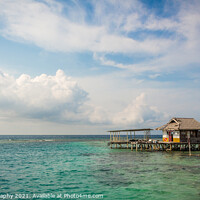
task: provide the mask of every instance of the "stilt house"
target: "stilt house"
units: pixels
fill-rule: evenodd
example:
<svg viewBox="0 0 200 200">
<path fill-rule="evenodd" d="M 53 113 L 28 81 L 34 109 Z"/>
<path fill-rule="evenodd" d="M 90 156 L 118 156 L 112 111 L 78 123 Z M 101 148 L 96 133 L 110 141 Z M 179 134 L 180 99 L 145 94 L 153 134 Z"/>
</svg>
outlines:
<svg viewBox="0 0 200 200">
<path fill-rule="evenodd" d="M 188 140 L 189 139 L 191 143 L 200 143 L 200 122 L 197 121 L 193 118 L 172 118 L 168 123 L 160 127 L 156 128 L 156 130 L 162 130 L 163 132 L 163 142 L 187 142 Z"/>
</svg>

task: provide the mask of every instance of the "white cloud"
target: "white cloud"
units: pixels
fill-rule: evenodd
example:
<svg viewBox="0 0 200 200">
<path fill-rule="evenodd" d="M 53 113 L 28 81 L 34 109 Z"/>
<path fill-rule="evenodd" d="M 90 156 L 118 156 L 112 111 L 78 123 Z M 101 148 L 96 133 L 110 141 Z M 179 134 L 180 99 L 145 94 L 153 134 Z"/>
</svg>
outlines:
<svg viewBox="0 0 200 200">
<path fill-rule="evenodd" d="M 159 120 L 163 120 L 164 117 L 165 119 L 167 115 L 166 114 L 159 111 L 156 107 L 148 105 L 145 101 L 145 93 L 142 93 L 131 103 L 121 112 L 117 113 L 113 119 L 113 123 L 115 124 L 122 125 L 130 125 L 140 127 L 146 125 L 144 126 L 148 126 L 152 124 L 150 123 L 154 123 L 158 121 Z"/>
<path fill-rule="evenodd" d="M 114 10 L 107 15 L 105 13 L 105 8 L 98 3 L 101 11 L 99 15 L 105 15 L 105 18 L 103 22 L 108 21 L 106 25 L 109 27 L 115 27 L 116 31 L 120 33 L 124 31 L 133 35 L 133 37 L 138 37 L 137 31 L 141 32 L 140 33 L 138 43 L 139 44 L 134 46 L 138 49 L 133 53 L 139 52 L 145 58 L 139 62 L 130 64 L 125 64 L 113 60 L 99 59 L 102 65 L 107 65 L 116 67 L 122 69 L 128 69 L 137 72 L 151 71 L 160 72 L 169 72 L 173 70 L 178 70 L 184 67 L 190 68 L 194 64 L 200 64 L 200 58 L 198 55 L 200 51 L 200 41 L 199 37 L 200 31 L 200 17 L 199 10 L 200 6 L 199 1 L 178 1 L 175 8 L 170 8 L 176 10 L 173 15 L 166 17 L 157 16 L 153 11 L 148 9 L 138 1 L 134 1 L 134 3 L 127 1 L 128 7 L 121 5 L 125 2 L 117 1 L 117 3 Z M 151 49 L 152 55 L 156 55 L 145 61 L 149 57 L 145 53 L 144 48 Z M 161 33 L 156 34 L 156 30 Z M 130 54 L 130 56 L 134 56 L 136 54 Z M 118 22 L 114 19 L 120 19 Z M 105 4 L 109 7 L 109 3 Z M 140 48 L 142 44 L 143 48 Z"/>
<path fill-rule="evenodd" d="M 148 76 L 150 77 L 148 78 L 154 79 L 160 76 L 160 74 L 153 74 Z"/>
<path fill-rule="evenodd" d="M 92 3 L 94 7 L 95 12 L 94 13 L 94 21 L 97 21 L 99 25 L 100 24 L 105 26 L 107 31 L 114 32 L 121 32 L 126 23 L 129 16 L 133 16 L 135 18 L 134 23 L 134 25 L 141 24 L 140 19 L 140 17 L 146 13 L 146 11 L 143 5 L 140 1 L 136 0 L 128 0 L 124 1 L 114 0 L 102 0 L 100 1 L 92 1 Z"/>
<path fill-rule="evenodd" d="M 189 66 L 194 63 L 200 63 L 199 55 L 200 47 L 200 41 L 199 37 L 200 29 L 200 24 L 199 3 L 196 1 L 192 4 L 185 2 L 179 2 L 180 6 L 179 10 L 174 15 L 167 18 L 156 16 L 153 12 L 149 10 L 139 1 L 128 1 L 124 2 L 118 1 L 95 1 L 90 3 L 94 6 L 93 18 L 89 23 L 86 19 L 87 13 L 85 9 L 77 4 L 73 7 L 66 4 L 62 4 L 52 0 L 45 1 L 23 0 L 19 2 L 9 0 L 0 2 L 0 20 L 2 23 L 0 30 L 0 34 L 7 38 L 15 41 L 32 43 L 49 51 L 74 52 L 93 51 L 91 52 L 102 53 L 106 55 L 110 53 L 122 53 L 128 56 L 140 55 L 140 57 L 148 58 L 135 63 L 129 65 L 99 57 L 101 64 L 106 65 L 113 66 L 118 68 L 131 70 L 137 72 L 151 71 L 160 72 L 178 69 L 183 66 Z M 148 33 L 149 29 L 153 33 L 156 31 L 162 31 L 161 35 Z M 137 31 L 142 31 L 138 40 L 137 38 Z M 164 37 L 167 30 L 168 37 Z M 131 32 L 132 37 L 128 36 Z M 66 8 L 67 12 L 63 13 Z"/>
<path fill-rule="evenodd" d="M 2 17 L 5 27 L 1 29 L 1 34 L 6 37 L 17 41 L 21 41 L 33 43 L 47 50 L 54 51 L 62 51 L 66 52 L 71 51 L 80 51 L 90 49 L 92 44 L 94 46 L 94 41 L 98 40 L 99 34 L 102 34 L 102 27 L 90 27 L 85 25 L 74 23 L 62 15 L 62 5 L 53 1 L 40 2 L 36 1 L 28 0 L 23 0 L 19 2 L 9 0 L 7 1 L 1 1 L 0 4 L 1 13 L 0 16 Z"/>
<path fill-rule="evenodd" d="M 27 117 L 37 118 L 51 120 L 57 120 L 72 121 L 77 119 L 75 118 L 70 118 L 72 114 L 79 112 L 81 113 L 81 106 L 86 102 L 88 98 L 88 94 L 84 90 L 80 88 L 77 82 L 66 76 L 62 70 L 58 70 L 55 76 L 49 76 L 45 74 L 32 78 L 28 75 L 24 74 L 17 79 L 7 74 L 0 74 L 0 102 L 1 110 L 8 111 L 13 111 L 17 115 Z M 63 113 L 65 113 L 65 117 L 63 119 Z"/>
<path fill-rule="evenodd" d="M 150 67 L 150 65 L 146 64 L 148 65 L 140 64 L 127 64 L 119 63 L 113 60 L 109 59 L 106 58 L 104 53 L 104 55 L 103 55 L 96 53 L 94 53 L 93 56 L 94 59 L 98 61 L 100 61 L 101 65 L 108 66 L 110 66 L 115 67 L 120 69 L 124 69 L 128 70 L 128 73 L 130 73 L 130 71 L 139 72 L 143 72 L 147 70 L 151 70 Z"/>
<path fill-rule="evenodd" d="M 109 116 L 108 112 L 100 106 L 92 105 L 89 101 L 88 93 L 80 87 L 76 81 L 71 78 L 66 76 L 62 70 L 58 70 L 55 76 L 51 76 L 44 74 L 37 76 L 33 78 L 26 74 L 22 74 L 19 78 L 15 78 L 5 73 L 0 72 L 0 118 L 3 120 L 8 120 L 12 118 L 23 118 L 38 119 L 47 121 L 68 123 L 89 124 L 87 123 L 98 124 L 107 124 L 111 122 Z"/>
<path fill-rule="evenodd" d="M 81 88 L 77 83 L 77 82 L 66 76 L 62 70 L 58 70 L 55 76 L 51 76 L 44 74 L 32 78 L 26 74 L 22 74 L 19 78 L 15 78 L 7 74 L 3 73 L 0 74 L 0 117 L 2 120 L 9 121 L 9 119 L 21 118 L 28 119 L 34 119 L 72 124 L 76 121 L 76 124 L 98 124 L 117 125 L 115 126 L 123 125 L 136 126 L 143 125 L 163 117 L 163 113 L 159 112 L 156 107 L 149 106 L 145 101 L 144 94 L 139 95 L 133 102 L 120 112 L 115 108 L 113 112 L 109 107 L 101 105 L 92 104 L 89 100 L 88 93 Z"/>
<path fill-rule="evenodd" d="M 0 33 L 5 37 L 13 40 L 32 43 L 47 50 L 54 51 L 70 52 L 77 51 L 87 51 L 123 53 L 136 53 L 134 52 L 153 54 L 162 52 L 169 46 L 172 41 L 169 39 L 163 39 L 155 38 L 151 39 L 145 38 L 140 41 L 126 36 L 118 31 L 114 31 L 110 32 L 106 26 L 106 24 L 102 24 L 90 25 L 83 21 L 81 14 L 79 20 L 72 21 L 70 17 L 64 16 L 62 12 L 62 5 L 53 1 L 40 2 L 31 0 L 23 0 L 19 2 L 9 0 L 7 1 L 1 1 L 0 6 L 1 12 L 0 16 L 4 26 L 1 28 Z M 129 8 L 123 2 L 125 9 Z M 114 7 L 114 2 L 110 5 Z M 77 13 L 77 9 L 72 12 Z M 125 16 L 121 18 L 123 22 Z M 118 17 L 114 19 L 118 21 Z M 135 4 L 131 3 L 136 6 L 136 0 Z"/>
<path fill-rule="evenodd" d="M 200 97 L 198 81 L 184 80 L 177 80 L 175 76 L 173 80 L 167 81 L 164 76 L 165 81 L 157 81 L 154 79 L 141 80 L 129 73 L 129 75 L 123 71 L 119 71 L 114 73 L 103 75 L 83 77 L 78 79 L 81 85 L 87 90 L 90 95 L 93 106 L 94 105 L 103 107 L 109 115 L 105 115 L 111 121 L 113 125 L 112 129 L 130 128 L 145 127 L 155 127 L 165 123 L 172 117 L 193 117 L 200 121 L 200 116 L 198 112 L 200 108 L 199 101 Z M 139 118 L 142 119 L 143 123 L 139 124 Z M 141 96 L 142 92 L 146 95 Z M 135 122 L 134 119 L 138 119 Z"/>
</svg>

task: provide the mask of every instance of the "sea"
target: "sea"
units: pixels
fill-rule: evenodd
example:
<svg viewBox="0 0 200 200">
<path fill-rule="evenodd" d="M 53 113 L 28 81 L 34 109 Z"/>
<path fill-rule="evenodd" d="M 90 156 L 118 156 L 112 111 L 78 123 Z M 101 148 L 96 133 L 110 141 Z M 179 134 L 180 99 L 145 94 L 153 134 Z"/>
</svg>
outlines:
<svg viewBox="0 0 200 200">
<path fill-rule="evenodd" d="M 37 135 L 33 136 L 27 135 L 2 135 L 0 138 L 0 199 L 97 199 L 120 200 L 200 200 L 200 152 L 192 152 L 192 156 L 189 156 L 187 151 L 183 152 L 176 151 L 172 152 L 156 151 L 152 152 L 142 151 L 132 151 L 129 149 L 110 149 L 108 145 L 109 136 L 105 135 Z M 162 136 L 154 136 L 154 138 L 158 138 Z"/>
</svg>

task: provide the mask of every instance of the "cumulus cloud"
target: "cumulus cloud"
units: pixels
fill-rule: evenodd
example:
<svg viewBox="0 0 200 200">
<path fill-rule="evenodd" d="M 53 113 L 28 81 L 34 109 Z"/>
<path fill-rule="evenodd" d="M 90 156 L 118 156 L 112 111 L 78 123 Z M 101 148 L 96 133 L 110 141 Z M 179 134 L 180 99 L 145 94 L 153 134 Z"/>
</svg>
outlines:
<svg viewBox="0 0 200 200">
<path fill-rule="evenodd" d="M 1 110 L 13 111 L 17 115 L 36 118 L 43 118 L 49 120 L 76 120 L 76 118 L 72 118 L 72 114 L 80 112 L 81 114 L 81 106 L 87 101 L 88 97 L 87 92 L 80 88 L 77 82 L 66 76 L 62 70 L 58 70 L 55 76 L 49 76 L 45 74 L 32 78 L 28 74 L 23 74 L 17 79 L 7 74 L 3 73 L 0 74 L 0 102 Z"/>
<path fill-rule="evenodd" d="M 136 127 L 143 125 L 148 126 L 157 121 L 162 120 L 167 116 L 166 114 L 159 111 L 155 106 L 151 106 L 146 103 L 145 100 L 145 93 L 142 93 L 131 103 L 122 111 L 116 114 L 113 118 L 113 122 L 114 124 L 123 125 L 128 126 L 126 125 L 138 126 Z"/>
<path fill-rule="evenodd" d="M 147 122 L 156 120 L 159 118 L 163 118 L 163 113 L 159 112 L 157 108 L 146 104 L 145 99 L 145 94 L 143 93 L 138 97 L 122 111 L 117 113 L 109 111 L 109 108 L 104 108 L 100 106 L 92 105 L 89 100 L 88 93 L 80 87 L 76 81 L 71 78 L 66 76 L 62 70 L 58 70 L 54 76 L 42 74 L 33 78 L 26 74 L 22 74 L 20 77 L 16 78 L 5 73 L 0 73 L 0 118 L 6 120 L 14 118 L 21 118 L 36 119 L 55 122 L 86 124 L 98 124 L 123 125 L 138 126 L 147 123 Z"/>
<path fill-rule="evenodd" d="M 67 77 L 62 70 L 58 70 L 54 76 L 43 74 L 32 78 L 30 75 L 24 74 L 17 78 L 5 73 L 0 72 L 0 118 L 6 120 L 14 118 L 23 118 L 36 119 L 48 121 L 65 123 L 92 124 L 107 124 L 111 123 L 109 112 L 105 109 L 100 106 L 97 106 L 90 103 L 89 99 L 89 95 L 86 91 L 81 88 L 77 82 L 70 77 Z"/>
</svg>

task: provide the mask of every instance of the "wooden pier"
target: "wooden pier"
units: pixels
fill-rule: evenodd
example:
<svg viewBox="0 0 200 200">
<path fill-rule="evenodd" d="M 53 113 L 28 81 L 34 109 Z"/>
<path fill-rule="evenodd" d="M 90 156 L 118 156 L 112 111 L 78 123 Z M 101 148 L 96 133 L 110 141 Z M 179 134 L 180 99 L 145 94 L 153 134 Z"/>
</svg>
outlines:
<svg viewBox="0 0 200 200">
<path fill-rule="evenodd" d="M 199 151 L 200 149 L 200 143 L 190 144 L 189 144 L 186 142 L 165 142 L 157 140 L 147 140 L 149 141 L 143 140 L 137 140 L 133 141 L 129 140 L 130 141 L 113 141 L 109 142 L 110 148 L 116 148 L 125 149 L 125 148 L 133 150 L 134 149 L 137 151 L 144 151 L 142 150 L 151 151 L 190 151 L 188 150 L 195 151 Z"/>
<path fill-rule="evenodd" d="M 191 155 L 191 151 L 199 151 L 200 149 L 200 142 L 198 141 L 191 143 L 190 140 L 183 142 L 175 142 L 171 141 L 169 142 L 152 139 L 150 139 L 150 131 L 153 129 L 146 128 L 144 129 L 138 129 L 120 130 L 108 131 L 110 134 L 110 142 L 107 144 L 112 148 L 117 148 L 124 149 L 124 148 L 133 150 L 134 149 L 137 151 L 185 151 L 189 151 L 189 155 Z M 140 132 L 140 131 L 144 132 L 144 138 L 142 139 L 136 139 L 136 132 Z M 119 133 L 123 133 L 123 135 L 121 134 Z"/>
</svg>

